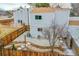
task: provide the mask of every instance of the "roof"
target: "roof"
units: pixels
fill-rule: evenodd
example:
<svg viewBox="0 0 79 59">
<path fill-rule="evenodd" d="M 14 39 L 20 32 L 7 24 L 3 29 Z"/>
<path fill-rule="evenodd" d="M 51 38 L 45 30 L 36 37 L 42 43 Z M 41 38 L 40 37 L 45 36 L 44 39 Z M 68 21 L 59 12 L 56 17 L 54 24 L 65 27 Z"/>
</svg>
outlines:
<svg viewBox="0 0 79 59">
<path fill-rule="evenodd" d="M 53 7 L 58 7 L 58 6 L 62 8 L 67 8 L 72 9 L 71 3 L 50 3 L 50 6 Z"/>
<path fill-rule="evenodd" d="M 59 11 L 66 10 L 68 9 L 59 8 L 47 7 L 38 7 L 40 8 L 36 7 L 38 8 L 32 8 L 32 12 L 35 13 L 43 13 L 52 12 Z"/>
</svg>

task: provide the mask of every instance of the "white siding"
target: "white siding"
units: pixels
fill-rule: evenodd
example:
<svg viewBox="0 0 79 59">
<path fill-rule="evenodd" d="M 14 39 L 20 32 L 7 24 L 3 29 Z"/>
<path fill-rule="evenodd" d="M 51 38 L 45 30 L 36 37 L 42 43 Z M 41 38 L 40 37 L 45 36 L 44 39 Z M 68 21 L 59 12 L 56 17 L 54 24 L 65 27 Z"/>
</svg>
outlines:
<svg viewBox="0 0 79 59">
<path fill-rule="evenodd" d="M 38 28 L 42 28 L 42 30 L 45 26 L 46 28 L 50 26 L 51 26 L 54 16 L 54 13 L 32 13 L 30 16 L 30 20 L 31 30 L 30 28 L 31 32 L 30 30 L 32 36 L 34 37 L 38 37 L 36 36 L 39 35 L 43 36 L 41 32 L 38 32 Z M 41 20 L 37 20 L 35 19 L 35 15 L 41 15 L 42 17 L 42 19 Z"/>
<path fill-rule="evenodd" d="M 61 25 L 59 26 L 66 24 L 64 25 L 68 25 L 69 20 L 69 16 L 70 12 L 69 10 L 65 10 L 67 11 L 62 11 L 56 12 L 55 16 L 56 14 L 56 21 L 55 22 L 59 25 Z"/>
<path fill-rule="evenodd" d="M 30 28 L 31 26 L 30 30 L 31 34 L 36 37 L 36 36 L 40 34 L 41 36 L 42 34 L 42 33 L 37 31 L 38 28 L 45 28 L 46 27 L 47 28 L 52 25 L 53 21 L 54 20 L 55 20 L 56 24 L 60 25 L 64 25 L 66 22 L 67 24 L 66 25 L 68 25 L 69 18 L 68 20 L 70 11 L 68 10 L 64 10 L 66 11 L 60 11 L 49 13 L 34 13 L 30 12 L 29 20 Z M 21 21 L 27 25 L 28 25 L 28 18 L 27 13 L 27 9 L 26 8 L 24 9 L 20 9 L 19 11 L 15 11 L 14 14 L 14 21 L 15 25 L 18 24 L 18 20 L 23 20 Z M 42 18 L 41 20 L 37 20 L 35 19 L 35 15 L 39 15 L 43 17 Z M 56 19 L 54 19 L 54 18 L 55 18 Z"/>
<path fill-rule="evenodd" d="M 55 20 L 56 24 L 60 25 L 60 26 L 65 24 L 65 26 L 67 26 L 69 21 L 69 17 L 70 11 L 68 10 L 69 11 L 65 10 L 67 11 L 54 12 L 50 13 L 33 13 L 30 15 L 30 19 L 31 31 L 30 31 L 32 35 L 33 36 L 37 37 L 37 35 L 39 35 L 43 36 L 42 33 L 38 32 L 37 29 L 40 28 L 46 28 L 44 27 L 48 28 L 50 26 L 52 26 L 50 25 L 54 22 L 52 21 Z M 35 20 L 35 15 L 41 15 L 42 16 L 42 20 Z"/>
<path fill-rule="evenodd" d="M 27 13 L 27 9 L 26 8 L 24 9 L 17 10 L 13 13 L 14 15 L 14 25 L 16 26 L 18 24 L 18 20 L 23 20 L 21 21 L 27 25 L 28 23 Z"/>
<path fill-rule="evenodd" d="M 30 19 L 30 25 L 32 26 L 36 26 L 39 27 L 37 26 L 42 27 L 49 27 L 51 24 L 54 17 L 54 13 L 33 13 L 29 16 L 31 16 Z M 35 20 L 35 15 L 41 15 L 42 17 L 42 19 L 40 20 Z"/>
</svg>

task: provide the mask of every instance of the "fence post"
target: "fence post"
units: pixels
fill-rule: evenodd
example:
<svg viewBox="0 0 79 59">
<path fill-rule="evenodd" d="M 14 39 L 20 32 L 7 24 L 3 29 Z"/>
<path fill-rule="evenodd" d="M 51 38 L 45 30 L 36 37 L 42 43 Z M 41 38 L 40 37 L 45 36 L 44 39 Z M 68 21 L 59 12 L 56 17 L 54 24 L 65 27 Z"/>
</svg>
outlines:
<svg viewBox="0 0 79 59">
<path fill-rule="evenodd" d="M 2 40 L 0 38 L 0 54 L 1 56 L 5 54 L 3 54 L 4 45 Z"/>
</svg>

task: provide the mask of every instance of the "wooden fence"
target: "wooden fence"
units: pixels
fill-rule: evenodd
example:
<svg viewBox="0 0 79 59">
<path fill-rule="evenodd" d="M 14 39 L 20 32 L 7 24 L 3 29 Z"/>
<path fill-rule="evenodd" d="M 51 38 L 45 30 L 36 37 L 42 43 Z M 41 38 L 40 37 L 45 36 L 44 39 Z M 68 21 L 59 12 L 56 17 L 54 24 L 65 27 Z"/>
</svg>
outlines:
<svg viewBox="0 0 79 59">
<path fill-rule="evenodd" d="M 69 25 L 72 26 L 79 26 L 79 21 L 77 20 L 71 20 L 70 22 L 69 20 Z"/>
<path fill-rule="evenodd" d="M 2 19 L 0 20 L 0 24 L 5 25 L 11 25 L 11 23 L 15 20 L 12 18 L 8 18 L 6 19 Z"/>
<path fill-rule="evenodd" d="M 5 49 L 2 51 L 0 51 L 1 54 L 0 55 L 3 56 L 65 56 L 62 54 L 60 54 L 56 52 L 51 53 L 53 52 L 37 52 L 27 51 L 17 50 Z"/>
</svg>

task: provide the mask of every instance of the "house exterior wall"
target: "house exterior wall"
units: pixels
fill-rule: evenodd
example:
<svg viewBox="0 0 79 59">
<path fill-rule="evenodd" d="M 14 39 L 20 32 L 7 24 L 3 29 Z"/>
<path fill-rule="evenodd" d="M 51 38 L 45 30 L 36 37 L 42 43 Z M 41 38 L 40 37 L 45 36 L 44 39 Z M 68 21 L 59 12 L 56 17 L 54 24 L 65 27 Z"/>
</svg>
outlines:
<svg viewBox="0 0 79 59">
<path fill-rule="evenodd" d="M 39 35 L 43 36 L 43 34 L 40 31 L 38 31 L 38 28 L 42 28 L 43 30 L 44 28 L 49 28 L 53 24 L 53 20 L 55 20 L 56 24 L 60 25 L 60 26 L 63 26 L 65 24 L 67 26 L 68 25 L 68 21 L 70 20 L 68 18 L 69 18 L 69 13 L 71 12 L 68 10 L 55 11 L 55 12 L 47 12 L 47 13 L 34 13 L 30 11 L 30 13 L 29 13 L 29 25 L 30 25 L 30 32 L 32 36 L 37 37 Z M 24 8 L 24 9 L 20 9 L 20 10 L 14 12 L 14 24 L 16 26 L 18 24 L 18 20 L 22 20 L 22 23 L 26 24 L 26 25 L 28 25 L 28 16 L 27 16 L 27 9 Z M 35 15 L 39 15 L 42 16 L 42 19 L 41 20 L 37 20 L 35 19 Z M 66 23 L 66 24 L 65 23 Z"/>
<path fill-rule="evenodd" d="M 52 23 L 52 21 L 54 17 L 54 13 L 31 13 L 30 17 L 31 15 L 30 20 L 30 25 L 32 26 L 34 26 L 39 27 L 37 26 L 41 27 L 49 27 Z M 41 20 L 37 20 L 35 19 L 35 15 L 39 15 L 43 17 L 42 18 Z M 41 26 L 41 25 L 42 25 L 43 26 Z"/>
<path fill-rule="evenodd" d="M 60 11 L 58 12 L 57 10 L 56 15 L 56 23 L 61 26 L 65 25 L 68 26 L 69 20 L 69 18 L 70 10 L 63 10 L 65 11 Z"/>
<path fill-rule="evenodd" d="M 18 20 L 22 20 L 22 23 L 26 25 L 28 24 L 27 11 L 26 7 L 25 9 L 21 9 L 14 11 L 13 16 L 14 14 L 14 25 L 15 27 L 18 23 Z"/>
<path fill-rule="evenodd" d="M 44 35 L 36 30 L 39 28 L 44 28 L 42 29 L 47 28 L 49 28 L 52 24 L 54 19 L 56 23 L 57 24 L 61 26 L 63 26 L 65 23 L 65 26 L 68 26 L 69 18 L 70 11 L 68 10 L 65 11 L 58 11 L 60 12 L 56 11 L 58 12 L 46 13 L 33 13 L 29 16 L 31 16 L 30 19 L 31 17 L 30 21 L 31 29 L 30 28 L 31 31 L 30 32 L 32 36 L 37 37 L 39 35 L 43 36 Z M 42 16 L 42 20 L 35 20 L 35 15 L 41 15 Z"/>
<path fill-rule="evenodd" d="M 38 28 L 43 28 L 41 29 L 47 28 L 52 25 L 52 24 L 54 17 L 54 13 L 32 13 L 30 16 L 30 32 L 33 37 L 37 37 L 39 35 L 43 36 L 41 32 L 38 31 Z M 41 20 L 37 20 L 35 19 L 35 15 L 39 15 L 43 17 L 42 18 Z"/>
</svg>

